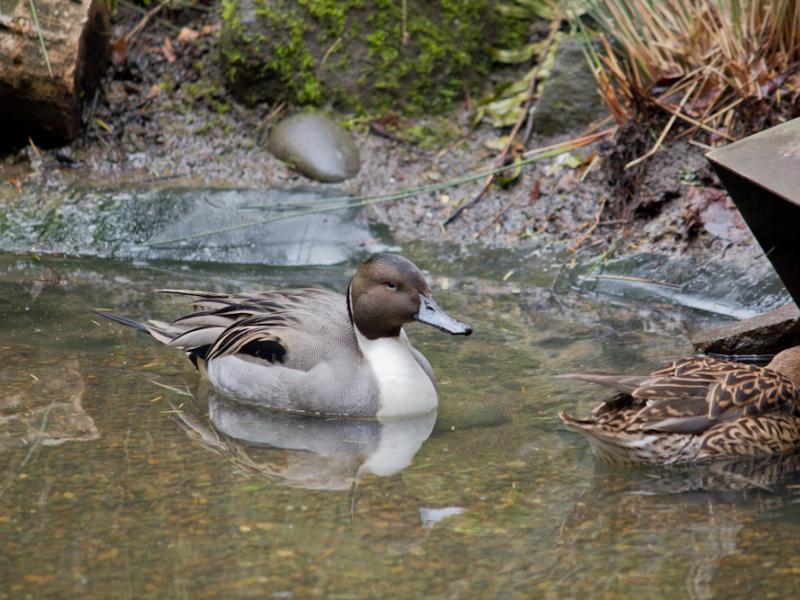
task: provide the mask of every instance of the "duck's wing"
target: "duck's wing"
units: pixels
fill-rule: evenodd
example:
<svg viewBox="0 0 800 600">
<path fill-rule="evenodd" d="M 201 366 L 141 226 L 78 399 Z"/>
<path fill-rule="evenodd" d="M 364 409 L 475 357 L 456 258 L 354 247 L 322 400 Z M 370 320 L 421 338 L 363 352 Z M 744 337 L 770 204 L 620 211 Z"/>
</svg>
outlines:
<svg viewBox="0 0 800 600">
<path fill-rule="evenodd" d="M 730 366 L 729 362 L 706 358 L 690 358 L 676 361 L 647 375 L 566 374 L 557 377 L 576 379 L 602 385 L 610 388 L 621 394 L 626 394 L 643 401 L 654 400 L 665 398 L 691 398 L 704 399 L 710 386 L 716 382 L 716 374 L 724 370 L 724 366 Z M 605 403 L 594 410 L 596 412 L 605 408 Z"/>
<path fill-rule="evenodd" d="M 706 395 L 707 386 L 715 381 L 714 374 L 722 371 L 732 363 L 704 357 L 677 360 L 647 375 L 615 375 L 578 373 L 559 375 L 558 378 L 571 378 L 598 384 L 611 388 L 620 393 L 632 395 L 636 398 L 645 399 L 659 398 L 665 395 L 672 397 L 684 397 L 688 395 Z"/>
<path fill-rule="evenodd" d="M 777 371 L 764 367 L 755 367 L 750 364 L 750 369 L 735 369 L 730 371 L 709 391 L 708 400 L 709 417 L 719 418 L 732 411 L 742 415 L 754 416 L 769 412 L 795 408 L 800 400 L 800 389 L 788 377 Z"/>
<path fill-rule="evenodd" d="M 800 390 L 785 376 L 774 370 L 759 366 L 705 358 L 675 362 L 671 368 L 665 368 L 653 373 L 654 377 L 633 393 L 636 398 L 648 399 L 648 404 L 636 415 L 642 429 L 681 433 L 699 433 L 720 422 L 732 421 L 743 416 L 753 416 L 790 409 L 800 401 Z"/>
<path fill-rule="evenodd" d="M 675 361 L 653 372 L 649 376 L 642 378 L 630 393 L 635 398 L 648 401 L 648 406 L 654 403 L 670 400 L 675 407 L 682 405 L 692 406 L 696 403 L 700 405 L 704 402 L 710 389 L 719 379 L 720 375 L 730 371 L 731 367 L 737 363 L 705 357 L 693 357 Z M 741 365 L 746 369 L 750 365 Z"/>
<path fill-rule="evenodd" d="M 231 295 L 189 290 L 159 290 L 164 292 L 195 297 L 193 312 L 169 323 L 149 320 L 146 324 L 152 336 L 167 344 L 183 349 L 194 363 L 233 354 L 242 354 L 271 363 L 287 363 L 290 359 L 294 368 L 306 368 L 302 356 L 318 356 L 322 340 L 336 340 L 346 344 L 349 340 L 340 339 L 351 335 L 345 300 L 341 294 L 315 289 L 296 289 L 294 290 L 258 292 Z M 303 353 L 292 353 L 290 349 L 306 346 Z"/>
<path fill-rule="evenodd" d="M 573 375 L 568 376 L 610 387 L 623 395 L 598 405 L 594 412 L 595 419 L 604 414 L 610 425 L 618 426 L 627 430 L 632 428 L 679 433 L 699 433 L 722 421 L 730 421 L 745 415 L 757 415 L 772 411 L 785 410 L 787 406 L 800 403 L 800 390 L 781 374 L 768 368 L 705 357 L 693 357 L 675 361 L 645 376 Z M 619 399 L 626 394 L 635 402 L 625 402 L 626 410 L 622 411 Z M 639 406 L 636 412 L 629 409 Z"/>
</svg>

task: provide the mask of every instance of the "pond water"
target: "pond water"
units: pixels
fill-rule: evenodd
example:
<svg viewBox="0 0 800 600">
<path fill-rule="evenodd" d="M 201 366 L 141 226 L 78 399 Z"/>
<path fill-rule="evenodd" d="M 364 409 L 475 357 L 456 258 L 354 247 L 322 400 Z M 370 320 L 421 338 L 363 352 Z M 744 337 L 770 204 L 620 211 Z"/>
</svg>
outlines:
<svg viewBox="0 0 800 600">
<path fill-rule="evenodd" d="M 471 338 L 453 338 L 416 324 L 408 333 L 433 364 L 440 381 L 440 408 L 435 418 L 394 425 L 301 420 L 247 411 L 210 394 L 182 354 L 91 314 L 90 308 L 106 308 L 134 318 L 180 315 L 187 301 L 151 293 L 160 286 L 232 290 L 307 285 L 344 289 L 354 265 L 307 268 L 275 268 L 0 255 L 0 546 L 0 597 L 190 598 L 446 598 L 787 597 L 794 594 L 800 568 L 800 483 L 794 458 L 760 464 L 721 464 L 680 469 L 644 469 L 598 465 L 583 439 L 565 430 L 556 416 L 561 409 L 585 415 L 601 396 L 590 386 L 554 379 L 555 374 L 581 369 L 630 372 L 645 370 L 692 350 L 688 339 L 698 328 L 776 304 L 786 297 L 772 275 L 714 295 L 715 302 L 686 302 L 686 285 L 658 283 L 661 261 L 645 260 L 616 267 L 630 279 L 562 269 L 564 258 L 540 252 L 462 251 L 416 245 L 402 251 L 427 270 L 439 303 L 477 330 Z M 598 288 L 598 283 L 633 285 L 631 295 Z M 741 282 L 741 278 L 715 272 L 716 282 Z M 703 268 L 682 275 L 696 282 Z M 743 287 L 756 290 L 751 296 L 736 294 Z M 680 290 L 669 300 L 662 290 Z M 648 286 L 660 293 L 641 296 Z"/>
</svg>

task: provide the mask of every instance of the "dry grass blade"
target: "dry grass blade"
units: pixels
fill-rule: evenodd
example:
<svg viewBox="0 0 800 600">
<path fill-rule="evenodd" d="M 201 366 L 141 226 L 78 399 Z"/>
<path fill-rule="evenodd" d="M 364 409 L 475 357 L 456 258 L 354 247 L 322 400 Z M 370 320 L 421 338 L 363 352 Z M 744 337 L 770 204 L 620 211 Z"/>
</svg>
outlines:
<svg viewBox="0 0 800 600">
<path fill-rule="evenodd" d="M 38 13 L 35 5 L 34 0 L 29 0 L 29 5 L 32 17 L 37 33 L 44 58 L 50 77 L 53 77 L 52 69 L 44 39 L 43 33 L 41 27 L 38 17 Z"/>
<path fill-rule="evenodd" d="M 126 44 L 130 44 L 135 37 L 146 27 L 150 20 L 160 12 L 163 8 L 169 4 L 172 0 L 164 0 L 153 8 L 149 10 L 135 26 L 124 36 Z"/>
<path fill-rule="evenodd" d="M 596 229 L 600 223 L 601 217 L 605 208 L 607 199 L 604 195 L 601 199 L 598 210 L 593 220 L 589 225 L 587 229 L 575 242 L 575 243 L 568 248 L 570 252 L 575 253 L 580 247 L 592 234 Z"/>
<path fill-rule="evenodd" d="M 759 124 L 747 122 L 748 109 L 761 102 L 767 110 L 783 97 L 796 99 L 797 91 L 788 82 L 800 67 L 800 2 L 788 0 L 596 0 L 591 14 L 600 27 L 600 50 L 589 52 L 600 92 L 618 122 L 627 121 L 643 110 L 669 114 L 671 129 L 676 119 L 688 124 L 692 135 L 703 132 L 711 144 L 723 139 L 731 140 Z"/>
<path fill-rule="evenodd" d="M 696 86 L 692 85 L 686 92 L 677 108 L 670 118 L 667 124 L 651 149 L 644 155 L 631 161 L 625 165 L 626 170 L 642 162 L 657 152 L 663 143 L 667 135 L 675 122 L 677 117 L 686 103 Z"/>
</svg>

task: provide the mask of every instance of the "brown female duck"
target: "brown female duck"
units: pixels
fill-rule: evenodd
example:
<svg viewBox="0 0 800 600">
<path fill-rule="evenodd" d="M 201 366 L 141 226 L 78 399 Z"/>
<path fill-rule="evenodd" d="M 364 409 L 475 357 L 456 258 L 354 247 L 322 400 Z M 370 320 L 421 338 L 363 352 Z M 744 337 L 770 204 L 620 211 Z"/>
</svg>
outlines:
<svg viewBox="0 0 800 600">
<path fill-rule="evenodd" d="M 569 429 L 579 432 L 587 438 L 596 456 L 607 462 L 650 464 L 671 464 L 719 458 L 781 454 L 800 448 L 800 345 L 781 352 L 765 367 L 703 357 L 678 360 L 645 376 L 623 376 L 578 374 L 566 376 L 614 388 L 619 393 L 595 408 L 590 419 L 578 419 L 564 413 L 559 415 Z"/>
</svg>

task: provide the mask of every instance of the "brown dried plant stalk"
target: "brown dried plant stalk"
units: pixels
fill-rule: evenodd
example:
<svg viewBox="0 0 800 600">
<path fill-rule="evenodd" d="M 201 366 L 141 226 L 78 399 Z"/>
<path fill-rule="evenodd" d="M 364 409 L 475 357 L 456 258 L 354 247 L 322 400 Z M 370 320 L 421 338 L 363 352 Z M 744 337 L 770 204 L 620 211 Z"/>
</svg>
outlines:
<svg viewBox="0 0 800 600">
<path fill-rule="evenodd" d="M 597 0 L 591 13 L 600 28 L 599 48 L 586 44 L 601 93 L 617 121 L 625 122 L 641 111 L 654 110 L 671 115 L 669 127 L 677 120 L 688 126 L 678 136 L 693 136 L 702 131 L 708 144 L 735 139 L 737 134 L 751 127 L 744 107 L 760 103 L 769 106 L 800 94 L 800 3 L 795 0 Z M 659 140 L 669 132 L 665 128 Z"/>
</svg>

